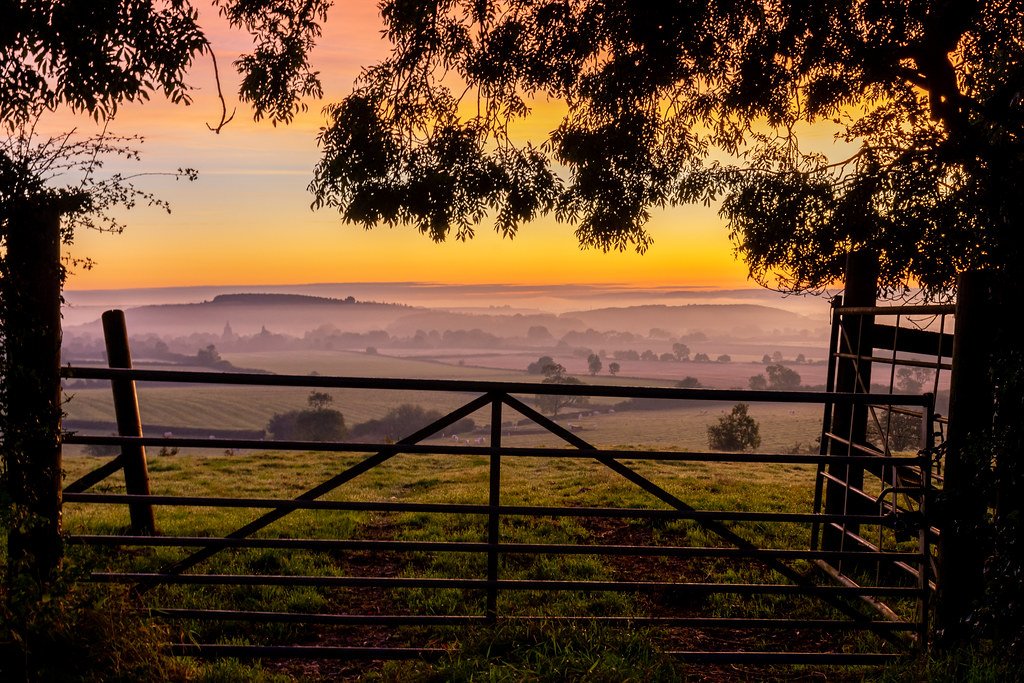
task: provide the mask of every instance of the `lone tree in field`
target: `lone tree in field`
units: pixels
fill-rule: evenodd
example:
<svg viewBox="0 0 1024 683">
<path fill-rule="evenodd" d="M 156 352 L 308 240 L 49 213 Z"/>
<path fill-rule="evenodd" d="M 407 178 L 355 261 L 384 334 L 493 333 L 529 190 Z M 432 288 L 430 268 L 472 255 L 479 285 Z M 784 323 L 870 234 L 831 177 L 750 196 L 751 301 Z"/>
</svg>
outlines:
<svg viewBox="0 0 1024 683">
<path fill-rule="evenodd" d="M 598 374 L 601 370 L 603 366 L 601 359 L 598 354 L 590 354 L 588 357 L 588 372 L 593 376 Z"/>
<path fill-rule="evenodd" d="M 749 388 L 753 390 L 764 390 L 768 389 L 780 391 L 791 391 L 800 388 L 802 379 L 799 373 L 781 364 L 770 364 L 765 369 L 765 373 L 751 376 L 748 381 Z"/>
<path fill-rule="evenodd" d="M 802 379 L 799 373 L 781 364 L 774 364 L 766 367 L 765 372 L 768 382 L 768 388 L 775 390 L 796 390 L 801 384 Z"/>
<path fill-rule="evenodd" d="M 721 416 L 716 424 L 707 426 L 708 444 L 711 449 L 718 450 L 739 451 L 748 449 L 756 449 L 761 443 L 759 425 L 755 419 L 748 414 L 749 404 L 738 403 L 733 408 L 730 414 Z"/>
<path fill-rule="evenodd" d="M 558 416 L 559 412 L 568 407 L 580 407 L 588 404 L 588 397 L 584 396 L 549 394 L 539 394 L 536 399 L 538 406 L 542 411 L 550 414 L 554 417 Z M 544 370 L 545 379 L 541 383 L 546 384 L 560 384 L 580 385 L 584 383 L 578 378 L 568 374 L 564 366 L 556 363 L 551 363 L 546 366 Z"/>
</svg>

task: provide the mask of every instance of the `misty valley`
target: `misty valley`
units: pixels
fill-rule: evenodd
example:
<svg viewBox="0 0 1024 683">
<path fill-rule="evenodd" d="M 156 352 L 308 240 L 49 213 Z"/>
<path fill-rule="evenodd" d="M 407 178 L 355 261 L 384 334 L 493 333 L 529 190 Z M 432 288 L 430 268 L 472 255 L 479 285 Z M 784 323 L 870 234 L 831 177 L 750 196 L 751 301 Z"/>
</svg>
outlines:
<svg viewBox="0 0 1024 683">
<path fill-rule="evenodd" d="M 384 303 L 347 296 L 250 292 L 217 294 L 207 300 L 190 303 L 153 303 L 125 308 L 135 368 L 385 378 L 462 379 L 510 382 L 568 381 L 592 384 L 723 389 L 823 390 L 825 384 L 829 326 L 827 300 L 817 300 L 818 316 L 803 300 L 801 312 L 753 301 L 616 304 L 591 298 L 559 301 L 560 311 L 544 309 L 507 295 L 500 305 L 458 305 L 459 292 L 452 293 L 456 302 Z M 311 391 L 295 388 L 141 383 L 138 389 L 145 434 L 202 437 L 331 440 L 295 430 L 294 420 L 310 409 Z M 708 427 L 728 413 L 729 407 L 716 402 L 572 397 L 550 406 L 534 395 L 522 398 L 600 446 L 700 450 L 708 448 Z M 339 423 L 323 434 L 360 440 L 402 438 L 458 404 L 460 396 L 422 391 L 364 391 L 338 389 L 326 391 L 323 400 Z M 821 406 L 754 404 L 751 414 L 761 427 L 760 451 L 815 452 L 820 434 Z M 117 431 L 108 381 L 66 379 L 65 429 L 82 434 L 110 435 Z M 79 366 L 105 365 L 104 339 L 98 319 L 66 326 L 62 362 Z M 510 417 L 504 427 L 512 445 L 552 445 L 551 434 Z M 463 421 L 436 439 L 481 440 L 487 432 L 487 416 Z M 927 379 L 906 370 L 895 382 L 895 389 L 918 393 Z M 116 446 L 70 447 L 69 454 L 115 452 Z M 545 367 L 558 368 L 555 378 L 545 375 Z"/>
</svg>

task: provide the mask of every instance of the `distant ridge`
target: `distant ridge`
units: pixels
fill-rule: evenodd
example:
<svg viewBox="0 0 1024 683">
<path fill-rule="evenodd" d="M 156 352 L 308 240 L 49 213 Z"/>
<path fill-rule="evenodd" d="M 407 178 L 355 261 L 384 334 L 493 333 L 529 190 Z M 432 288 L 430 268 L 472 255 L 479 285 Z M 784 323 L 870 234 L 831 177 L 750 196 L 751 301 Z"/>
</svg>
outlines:
<svg viewBox="0 0 1024 683">
<path fill-rule="evenodd" d="M 216 295 L 212 300 L 202 303 L 209 304 L 232 305 L 325 305 L 372 305 L 377 306 L 384 305 L 402 308 L 412 308 L 406 304 L 383 304 L 379 302 L 365 301 L 358 301 L 351 296 L 344 299 L 300 294 L 278 293 L 232 293 Z"/>
<path fill-rule="evenodd" d="M 206 301 L 191 303 L 163 303 L 129 307 L 125 311 L 129 332 L 133 334 L 157 334 L 186 335 L 198 332 L 221 334 L 228 324 L 239 335 L 265 331 L 298 335 L 324 325 L 332 325 L 348 331 L 365 332 L 384 329 L 397 319 L 418 310 L 411 305 L 360 301 L 351 296 L 345 299 L 290 293 L 222 293 Z M 77 329 L 99 329 L 99 321 L 94 319 Z"/>
<path fill-rule="evenodd" d="M 214 297 L 208 304 L 270 305 L 290 304 L 355 304 L 360 302 L 334 298 L 299 294 L 269 293 L 233 293 L 231 294 L 221 294 Z"/>
</svg>

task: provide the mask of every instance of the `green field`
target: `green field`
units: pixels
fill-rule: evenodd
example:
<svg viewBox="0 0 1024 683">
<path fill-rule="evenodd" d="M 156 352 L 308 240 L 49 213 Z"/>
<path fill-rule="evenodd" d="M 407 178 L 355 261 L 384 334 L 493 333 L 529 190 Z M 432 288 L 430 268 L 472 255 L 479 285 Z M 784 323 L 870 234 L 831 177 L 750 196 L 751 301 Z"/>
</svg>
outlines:
<svg viewBox="0 0 1024 683">
<path fill-rule="evenodd" d="M 731 648 L 738 636 L 744 648 L 836 648 L 852 652 L 886 647 L 871 637 L 802 632 L 772 636 L 673 628 L 658 630 L 517 622 L 501 627 L 398 628 L 385 632 L 372 628 L 172 621 L 165 636 L 187 641 L 269 644 L 359 644 L 383 640 L 391 645 L 440 645 L 452 654 L 437 663 L 365 664 L 354 670 L 330 662 L 315 668 L 295 662 L 265 662 L 261 671 L 233 664 L 227 680 L 243 680 L 272 671 L 289 679 L 299 677 L 386 680 L 558 680 L 558 671 L 573 679 L 616 680 L 615 671 L 629 671 L 659 681 L 712 673 L 718 679 L 743 670 L 685 667 L 658 653 L 665 649 Z M 420 589 L 348 589 L 254 586 L 250 587 L 160 587 L 144 595 L 146 606 L 338 613 L 482 614 L 484 607 L 482 592 Z M 244 497 L 293 497 L 360 460 L 364 456 L 272 452 L 230 457 L 150 457 L 152 488 L 154 494 Z M 712 464 L 634 461 L 631 467 L 697 509 L 788 511 L 806 512 L 812 508 L 813 468 L 803 465 Z M 501 594 L 498 607 L 503 616 L 657 615 L 830 618 L 836 615 L 811 599 L 762 596 L 753 598 L 724 594 L 681 603 L 673 594 L 637 595 L 614 593 L 516 591 Z M 195 568 L 192 572 L 327 576 L 390 576 L 482 578 L 486 574 L 484 556 L 447 552 L 252 550 L 224 551 Z M 541 555 L 506 555 L 500 567 L 501 578 L 699 582 L 780 582 L 780 577 L 762 565 L 746 560 Z M 486 504 L 489 461 L 482 457 L 398 455 L 324 497 L 329 500 Z M 501 495 L 503 504 L 667 508 L 664 504 L 599 463 L 577 459 L 504 458 Z M 298 511 L 255 534 L 264 538 L 390 539 L 477 542 L 486 541 L 486 517 L 428 513 L 336 512 Z M 507 517 L 501 524 L 503 542 L 720 546 L 728 544 L 697 523 L 559 518 Z M 155 518 L 162 536 L 223 536 L 259 515 L 259 510 L 158 506 Z M 77 565 L 95 570 L 153 571 L 184 556 L 188 551 L 169 548 L 137 548 L 125 553 L 71 545 L 71 556 Z M 129 519 L 123 507 L 68 502 L 64 508 L 68 533 L 124 533 Z M 763 547 L 806 548 L 810 538 L 805 524 L 736 523 L 729 528 Z M 827 675 L 831 679 L 856 679 L 861 672 L 814 669 L 751 669 L 744 675 Z M 68 458 L 68 478 L 75 478 L 103 461 L 96 457 Z M 93 490 L 114 493 L 124 491 L 118 475 Z M 194 675 L 224 681 L 196 662 Z M 793 566 L 806 571 L 806 561 Z"/>
</svg>

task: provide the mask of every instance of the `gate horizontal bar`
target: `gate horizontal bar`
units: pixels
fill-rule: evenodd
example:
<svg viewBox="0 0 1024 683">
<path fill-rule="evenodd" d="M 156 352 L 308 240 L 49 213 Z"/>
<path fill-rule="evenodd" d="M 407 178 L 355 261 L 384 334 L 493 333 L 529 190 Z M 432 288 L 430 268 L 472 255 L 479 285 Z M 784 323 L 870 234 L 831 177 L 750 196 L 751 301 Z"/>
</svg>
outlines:
<svg viewBox="0 0 1024 683">
<path fill-rule="evenodd" d="M 899 327 L 876 323 L 869 332 L 870 348 L 892 350 L 899 352 L 951 358 L 953 346 L 953 334 L 943 332 L 924 330 L 908 327 Z"/>
<path fill-rule="evenodd" d="M 271 659 L 328 659 L 351 660 L 401 660 L 435 658 L 445 655 L 447 651 L 440 648 L 410 648 L 388 647 L 374 648 L 362 647 L 314 646 L 274 646 L 207 644 L 187 643 L 189 644 L 173 644 L 168 648 L 173 655 L 202 658 Z"/>
<path fill-rule="evenodd" d="M 482 615 L 391 615 L 369 614 L 336 614 L 200 609 L 170 608 L 153 607 L 145 611 L 153 618 L 175 619 L 184 619 L 202 621 L 239 621 L 269 623 L 294 623 L 352 626 L 386 625 L 393 626 L 444 626 L 482 624 L 488 623 L 488 618 Z"/>
<path fill-rule="evenodd" d="M 467 380 L 375 378 L 298 375 L 274 375 L 255 373 L 230 373 L 64 366 L 60 373 L 65 378 L 123 380 L 187 383 L 330 388 L 351 388 L 476 393 L 564 395 L 578 395 L 625 398 L 659 398 L 683 400 L 855 404 L 878 403 L 888 405 L 930 405 L 930 396 L 917 394 L 864 394 L 810 391 L 774 391 L 732 390 L 596 385 L 577 385 Z"/>
<path fill-rule="evenodd" d="M 70 493 L 64 496 L 64 502 L 125 505 L 135 502 L 149 502 L 155 505 L 239 508 L 267 508 L 378 512 L 398 512 L 487 515 L 492 511 L 489 505 L 307 500 L 260 498 L 212 497 L 83 493 Z M 890 515 L 840 515 L 809 513 L 730 511 L 586 507 L 523 506 L 499 505 L 496 510 L 503 516 L 632 518 L 678 520 L 756 521 L 787 523 L 824 523 L 828 522 L 891 525 L 894 520 Z"/>
<path fill-rule="evenodd" d="M 498 615 L 498 622 L 592 623 L 620 626 L 666 626 L 701 628 L 719 628 L 733 630 L 781 630 L 801 629 L 825 631 L 870 630 L 914 631 L 919 628 L 916 623 L 897 621 L 866 620 L 861 621 L 841 620 L 689 617 L 599 616 L 550 616 Z M 450 626 L 488 623 L 488 617 L 481 615 L 407 615 L 331 614 L 171 608 L 150 608 L 147 613 L 154 618 L 183 619 L 210 621 L 234 621 L 300 623 L 351 626 L 375 625 Z"/>
<path fill-rule="evenodd" d="M 834 309 L 835 312 L 848 315 L 888 315 L 905 317 L 912 315 L 953 315 L 956 311 L 956 304 L 918 304 L 914 305 L 884 306 L 839 306 Z"/>
<path fill-rule="evenodd" d="M 829 526 L 843 534 L 843 538 L 848 539 L 867 550 L 859 552 L 860 561 L 871 561 L 875 559 L 881 559 L 881 551 L 878 545 L 865 538 L 859 534 L 853 532 L 838 524 L 830 523 Z M 903 571 L 915 580 L 920 579 L 919 571 L 909 563 L 901 561 L 895 561 L 892 566 L 896 569 Z M 919 552 L 916 556 L 919 560 L 914 564 L 920 564 L 920 559 L 924 557 Z M 930 581 L 930 587 L 934 589 L 936 585 L 934 581 Z"/>
<path fill-rule="evenodd" d="M 482 590 L 495 587 L 501 590 L 544 591 L 657 592 L 666 591 L 705 593 L 796 595 L 873 595 L 915 597 L 926 592 L 915 587 L 879 586 L 807 586 L 784 584 L 748 584 L 552 580 L 503 580 L 387 577 L 357 577 L 289 575 L 191 574 L 93 572 L 91 576 L 93 581 L 104 583 L 135 583 L 185 585 L 259 585 L 343 587 L 428 588 Z"/>
<path fill-rule="evenodd" d="M 928 369 L 951 370 L 953 364 L 933 361 L 925 361 L 906 358 L 898 358 L 875 356 L 867 356 L 850 353 L 841 352 L 835 354 L 838 358 L 891 365 L 918 367 Z"/>
<path fill-rule="evenodd" d="M 308 441 L 281 441 L 257 439 L 209 439 L 190 437 L 149 437 L 101 435 L 65 435 L 63 443 L 79 445 L 132 445 L 152 447 L 182 447 L 219 450 L 227 448 L 247 450 L 348 452 L 360 454 L 385 450 L 411 455 L 489 456 L 493 454 L 515 457 L 592 459 L 599 456 L 625 460 L 648 460 L 690 462 L 727 462 L 777 464 L 873 464 L 878 462 L 878 455 L 843 455 L 665 451 L 531 447 L 460 446 L 447 444 L 404 444 L 354 443 Z M 908 467 L 920 467 L 928 463 L 920 456 L 887 457 L 893 464 Z"/>
<path fill-rule="evenodd" d="M 852 665 L 875 666 L 894 662 L 900 659 L 907 658 L 910 654 L 813 652 L 737 652 L 667 651 L 666 654 L 687 663 L 700 664 L 767 664 L 790 665 Z"/>
<path fill-rule="evenodd" d="M 66 539 L 69 544 L 115 546 L 149 546 L 283 549 L 397 552 L 438 552 L 527 554 L 677 557 L 698 558 L 752 558 L 771 557 L 790 559 L 864 559 L 864 552 L 763 548 L 574 544 L 546 544 L 466 542 L 441 542 L 359 539 L 236 538 L 222 537 L 75 535 Z M 871 559 L 892 560 L 919 563 L 925 561 L 919 553 L 878 550 L 870 555 Z"/>
</svg>

